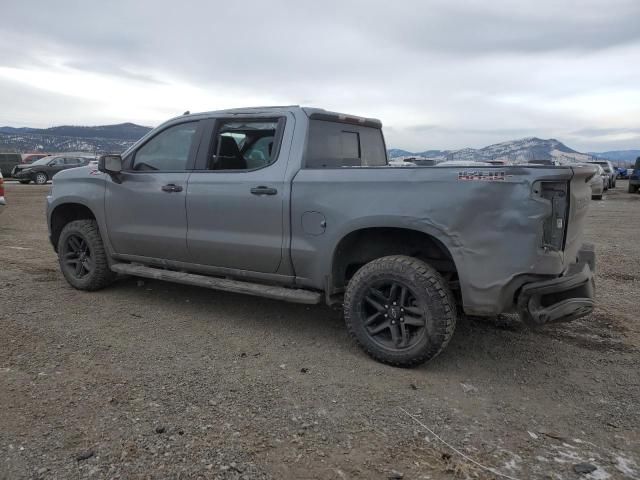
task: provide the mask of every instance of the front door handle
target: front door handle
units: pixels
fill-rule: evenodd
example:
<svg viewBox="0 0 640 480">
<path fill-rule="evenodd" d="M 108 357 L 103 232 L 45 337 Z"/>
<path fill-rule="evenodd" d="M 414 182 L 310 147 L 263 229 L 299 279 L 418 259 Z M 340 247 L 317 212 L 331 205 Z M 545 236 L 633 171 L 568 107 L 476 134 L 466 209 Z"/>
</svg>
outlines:
<svg viewBox="0 0 640 480">
<path fill-rule="evenodd" d="M 181 192 L 183 188 L 180 186 L 173 184 L 169 184 L 162 186 L 161 189 L 166 192 Z"/>
<path fill-rule="evenodd" d="M 269 187 L 263 186 L 257 186 L 259 187 L 254 187 L 250 189 L 250 192 L 255 195 L 276 195 L 277 193 L 277 189 Z"/>
</svg>

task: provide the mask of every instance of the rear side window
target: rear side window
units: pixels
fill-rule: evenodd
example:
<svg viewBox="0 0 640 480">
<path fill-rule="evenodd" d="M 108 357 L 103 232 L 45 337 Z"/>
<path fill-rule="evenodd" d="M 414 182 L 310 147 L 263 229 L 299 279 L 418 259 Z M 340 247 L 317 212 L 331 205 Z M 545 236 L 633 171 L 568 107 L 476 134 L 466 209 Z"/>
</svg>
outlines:
<svg viewBox="0 0 640 480">
<path fill-rule="evenodd" d="M 309 130 L 305 163 L 306 168 L 335 168 L 355 166 L 383 166 L 387 164 L 386 154 L 381 129 L 321 120 L 311 120 Z"/>
</svg>

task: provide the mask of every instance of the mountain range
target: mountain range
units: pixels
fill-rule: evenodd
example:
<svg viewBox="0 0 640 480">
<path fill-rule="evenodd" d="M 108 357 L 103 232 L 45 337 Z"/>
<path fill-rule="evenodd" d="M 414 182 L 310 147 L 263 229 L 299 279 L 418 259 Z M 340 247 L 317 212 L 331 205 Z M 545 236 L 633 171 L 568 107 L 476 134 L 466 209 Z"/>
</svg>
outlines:
<svg viewBox="0 0 640 480">
<path fill-rule="evenodd" d="M 533 160 L 554 160 L 562 163 L 583 162 L 592 159 L 593 155 L 579 152 L 568 147 L 556 139 L 542 139 L 534 137 L 530 137 L 522 139 L 494 144 L 479 149 L 467 148 L 456 150 L 430 150 L 413 153 L 402 150 L 391 150 L 389 154 L 391 158 L 404 158 L 413 156 L 438 160 L 452 160 L 475 161 L 502 160 L 512 163 L 523 163 Z"/>
<path fill-rule="evenodd" d="M 131 123 L 99 126 L 59 126 L 43 129 L 24 127 L 0 127 L 0 152 L 16 152 L 20 153 L 37 152 L 83 151 L 97 153 L 118 153 L 123 151 L 148 132 L 151 128 Z M 630 164 L 640 155 L 640 150 L 632 150 L 582 153 L 572 149 L 556 139 L 541 139 L 534 136 L 522 139 L 498 143 L 477 149 L 469 148 L 454 150 L 428 150 L 416 152 L 393 148 L 387 151 L 390 158 L 418 157 L 437 160 L 457 160 L 470 161 L 503 160 L 513 163 L 521 163 L 533 160 L 554 160 L 562 163 L 583 162 L 597 157 Z"/>
<path fill-rule="evenodd" d="M 0 127 L 0 151 L 24 153 L 31 152 L 65 152 L 63 151 L 106 153 L 119 153 L 123 151 L 148 132 L 151 128 L 130 123 L 99 126 L 60 126 L 43 129 L 24 127 L 19 128 L 11 127 Z"/>
</svg>

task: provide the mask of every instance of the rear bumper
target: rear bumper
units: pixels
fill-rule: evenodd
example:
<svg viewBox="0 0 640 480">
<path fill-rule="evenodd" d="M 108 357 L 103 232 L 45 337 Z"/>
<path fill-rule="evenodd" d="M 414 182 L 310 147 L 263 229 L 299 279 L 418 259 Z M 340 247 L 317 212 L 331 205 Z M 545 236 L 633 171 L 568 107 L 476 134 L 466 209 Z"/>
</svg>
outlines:
<svg viewBox="0 0 640 480">
<path fill-rule="evenodd" d="M 572 264 L 564 276 L 526 284 L 522 287 L 517 304 L 519 313 L 523 321 L 534 326 L 539 326 L 547 323 L 566 322 L 588 315 L 593 311 L 595 291 L 595 285 L 593 277 L 595 270 L 595 251 L 592 244 L 584 244 L 578 253 L 577 263 Z"/>
</svg>

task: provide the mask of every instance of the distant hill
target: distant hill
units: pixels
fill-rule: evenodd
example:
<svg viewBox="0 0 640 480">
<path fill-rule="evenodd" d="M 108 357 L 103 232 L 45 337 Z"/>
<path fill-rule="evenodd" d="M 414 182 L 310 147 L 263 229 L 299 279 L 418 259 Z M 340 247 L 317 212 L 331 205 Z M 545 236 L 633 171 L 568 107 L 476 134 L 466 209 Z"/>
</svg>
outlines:
<svg viewBox="0 0 640 480">
<path fill-rule="evenodd" d="M 591 154 L 599 158 L 607 159 L 613 161 L 632 163 L 640 156 L 640 150 L 616 150 L 618 151 L 595 152 L 588 152 Z"/>
<path fill-rule="evenodd" d="M 98 126 L 59 126 L 43 129 L 24 127 L 19 128 L 9 127 L 0 127 L 0 152 L 52 152 L 71 151 L 104 152 L 118 153 L 123 151 L 152 129 L 131 123 L 122 123 L 122 124 Z"/>
<path fill-rule="evenodd" d="M 414 156 L 418 154 L 416 154 L 405 150 L 399 149 L 390 149 L 386 152 L 388 152 L 388 156 L 391 158 L 396 158 L 408 156 Z"/>
<path fill-rule="evenodd" d="M 503 160 L 512 163 L 525 163 L 531 160 L 555 160 L 561 163 L 583 162 L 592 159 L 592 155 L 579 152 L 568 147 L 556 139 L 542 139 L 535 137 L 529 137 L 523 139 L 498 143 L 479 149 L 468 148 L 457 150 L 429 150 L 399 155 L 395 155 L 395 152 L 407 152 L 403 150 L 393 149 L 389 150 L 389 158 L 400 158 L 410 156 L 420 157 L 438 160 L 455 160 L 474 161 Z"/>
</svg>

